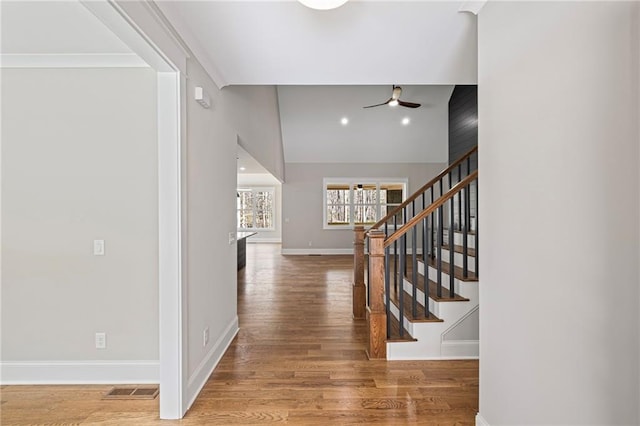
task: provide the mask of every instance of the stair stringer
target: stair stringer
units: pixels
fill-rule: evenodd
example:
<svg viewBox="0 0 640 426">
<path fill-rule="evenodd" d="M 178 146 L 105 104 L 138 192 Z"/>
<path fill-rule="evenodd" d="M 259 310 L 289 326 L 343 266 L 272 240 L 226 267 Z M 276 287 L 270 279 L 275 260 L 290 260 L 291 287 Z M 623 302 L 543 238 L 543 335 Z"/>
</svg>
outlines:
<svg viewBox="0 0 640 426">
<path fill-rule="evenodd" d="M 444 342 L 443 337 L 444 333 L 453 327 L 479 307 L 479 282 L 465 282 L 455 279 L 456 293 L 470 300 L 463 302 L 439 302 L 429 299 L 430 310 L 444 322 L 411 322 L 405 318 L 404 323 L 405 329 L 418 341 L 404 342 L 387 342 L 387 360 L 428 360 L 475 359 L 479 358 L 479 341 L 462 341 Z M 405 279 L 403 285 L 404 290 L 408 295 L 413 291 L 412 284 Z M 398 309 L 392 305 L 391 314 L 398 319 Z M 418 289 L 419 300 L 424 301 L 424 294 Z M 448 280 L 442 280 L 448 284 Z"/>
</svg>

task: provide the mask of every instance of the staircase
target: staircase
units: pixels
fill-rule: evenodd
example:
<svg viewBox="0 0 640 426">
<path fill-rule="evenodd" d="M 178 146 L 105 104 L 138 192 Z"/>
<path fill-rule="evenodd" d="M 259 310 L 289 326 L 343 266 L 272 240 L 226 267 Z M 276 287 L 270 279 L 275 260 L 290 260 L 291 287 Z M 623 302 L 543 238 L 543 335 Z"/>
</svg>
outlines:
<svg viewBox="0 0 640 426">
<path fill-rule="evenodd" d="M 440 359 L 477 358 L 479 350 L 478 330 L 479 304 L 478 298 L 477 203 L 477 148 L 474 148 L 438 175 L 367 231 L 362 227 L 355 228 L 353 303 L 354 318 L 367 320 L 369 333 L 368 356 L 373 359 Z"/>
</svg>

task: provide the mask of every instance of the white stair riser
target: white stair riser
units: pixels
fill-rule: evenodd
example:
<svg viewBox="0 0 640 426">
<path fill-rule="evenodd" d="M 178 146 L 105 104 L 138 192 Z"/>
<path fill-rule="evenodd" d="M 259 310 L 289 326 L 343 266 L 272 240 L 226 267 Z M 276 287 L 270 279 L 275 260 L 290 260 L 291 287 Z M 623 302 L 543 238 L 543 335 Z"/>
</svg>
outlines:
<svg viewBox="0 0 640 426">
<path fill-rule="evenodd" d="M 447 321 L 458 320 L 458 309 L 449 309 L 448 307 L 452 305 L 460 305 L 465 306 L 463 310 L 466 312 L 469 309 L 465 305 L 470 303 L 474 306 L 478 304 L 479 292 L 479 288 L 476 282 L 470 283 L 465 282 L 461 285 L 463 295 L 459 290 L 455 293 L 470 300 L 467 302 L 438 302 L 429 297 L 429 310 L 439 318 Z M 407 297 L 412 298 L 413 286 L 408 280 L 404 280 L 404 290 Z M 422 306 L 424 306 L 424 294 L 420 289 L 416 289 L 418 303 Z"/>
<path fill-rule="evenodd" d="M 456 266 L 463 267 L 464 256 L 462 253 L 454 252 L 454 263 Z M 475 257 L 469 255 L 467 256 L 468 266 L 469 270 L 475 272 Z M 443 249 L 442 252 L 442 257 L 443 261 L 449 263 L 450 258 L 449 257 L 450 255 L 449 250 Z"/>
<path fill-rule="evenodd" d="M 455 231 L 454 236 L 454 243 L 457 245 L 463 246 L 464 234 Z M 471 234 L 468 234 L 468 247 L 471 248 L 476 248 L 475 243 L 475 235 Z M 448 243 L 448 239 L 444 241 Z"/>
<path fill-rule="evenodd" d="M 467 298 L 469 297 L 464 293 L 469 289 L 472 291 L 477 288 L 478 284 L 476 281 L 462 281 L 454 277 L 454 282 L 455 292 L 460 295 Z M 449 289 L 449 276 L 446 272 L 442 272 L 442 283 L 443 287 Z M 431 280 L 435 282 L 437 277 L 437 271 L 435 268 L 429 267 L 429 276 Z M 418 263 L 418 273 L 424 276 L 424 264 L 421 260 Z"/>
</svg>

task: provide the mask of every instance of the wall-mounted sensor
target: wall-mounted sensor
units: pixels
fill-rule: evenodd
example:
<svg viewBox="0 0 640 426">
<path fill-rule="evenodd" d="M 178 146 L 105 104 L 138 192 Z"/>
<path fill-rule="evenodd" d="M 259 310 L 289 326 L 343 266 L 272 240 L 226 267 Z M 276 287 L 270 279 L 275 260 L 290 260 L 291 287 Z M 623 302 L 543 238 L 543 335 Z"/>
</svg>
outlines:
<svg viewBox="0 0 640 426">
<path fill-rule="evenodd" d="M 211 104 L 210 105 L 210 100 L 209 96 L 205 93 L 203 88 L 198 86 L 196 87 L 195 88 L 195 99 L 201 106 L 205 108 L 209 108 Z"/>
</svg>

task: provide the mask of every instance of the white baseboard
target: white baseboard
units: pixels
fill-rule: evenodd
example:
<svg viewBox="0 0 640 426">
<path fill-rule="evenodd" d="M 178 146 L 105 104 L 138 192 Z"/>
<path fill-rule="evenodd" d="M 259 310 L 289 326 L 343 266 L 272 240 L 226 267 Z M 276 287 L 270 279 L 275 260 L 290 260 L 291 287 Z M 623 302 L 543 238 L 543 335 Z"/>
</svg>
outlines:
<svg viewBox="0 0 640 426">
<path fill-rule="evenodd" d="M 0 384 L 5 385 L 75 384 L 159 384 L 159 361 L 155 360 L 146 361 L 28 361 L 24 362 L 12 361 L 0 363 Z"/>
<path fill-rule="evenodd" d="M 210 350 L 188 380 L 187 389 L 187 398 L 188 402 L 187 409 L 191 406 L 208 379 L 235 337 L 239 330 L 237 315 L 234 320 L 230 323 L 220 337 L 216 341 Z"/>
<path fill-rule="evenodd" d="M 247 242 L 248 244 L 259 243 L 281 244 L 281 238 L 261 238 L 253 236 L 249 238 L 248 237 Z"/>
<path fill-rule="evenodd" d="M 482 417 L 480 413 L 477 413 L 475 420 L 476 420 L 475 422 L 476 426 L 490 426 L 488 422 Z"/>
<path fill-rule="evenodd" d="M 282 249 L 281 253 L 284 255 L 353 255 L 353 248 L 345 249 L 330 249 L 326 248 L 324 249 Z"/>
</svg>

